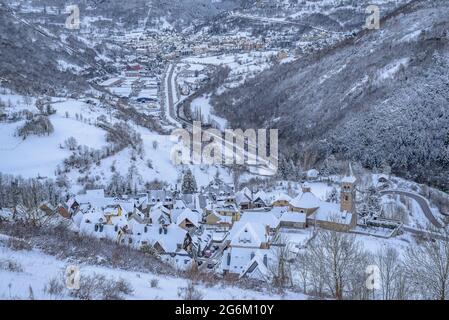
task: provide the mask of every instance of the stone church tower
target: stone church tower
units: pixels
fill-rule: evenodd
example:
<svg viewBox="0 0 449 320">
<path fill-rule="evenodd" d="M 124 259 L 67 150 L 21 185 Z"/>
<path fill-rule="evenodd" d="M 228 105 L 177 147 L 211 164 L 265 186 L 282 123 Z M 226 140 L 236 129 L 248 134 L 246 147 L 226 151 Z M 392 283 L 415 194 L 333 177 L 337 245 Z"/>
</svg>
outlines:
<svg viewBox="0 0 449 320">
<path fill-rule="evenodd" d="M 341 184 L 341 211 L 344 211 L 352 213 L 356 213 L 356 205 L 355 207 L 356 199 L 356 182 L 357 180 L 353 173 L 351 164 L 349 167 L 349 174 L 342 179 Z"/>
</svg>

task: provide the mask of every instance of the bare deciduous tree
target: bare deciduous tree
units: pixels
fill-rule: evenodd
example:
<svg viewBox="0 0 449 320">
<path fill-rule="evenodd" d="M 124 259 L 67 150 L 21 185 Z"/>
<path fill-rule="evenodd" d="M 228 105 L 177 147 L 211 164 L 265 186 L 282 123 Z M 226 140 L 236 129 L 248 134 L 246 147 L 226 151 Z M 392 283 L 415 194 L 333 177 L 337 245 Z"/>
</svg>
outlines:
<svg viewBox="0 0 449 320">
<path fill-rule="evenodd" d="M 315 239 L 311 243 L 306 251 L 307 258 L 309 265 L 311 276 L 316 286 L 318 283 L 320 290 L 322 283 L 328 289 L 331 296 L 337 299 L 343 299 L 345 292 L 349 289 L 350 280 L 359 275 L 364 273 L 367 265 L 366 253 L 363 249 L 360 243 L 356 241 L 354 236 L 347 234 L 334 231 L 320 231 Z M 359 286 L 364 286 L 366 282 L 362 281 Z"/>
<path fill-rule="evenodd" d="M 374 257 L 374 262 L 378 267 L 380 272 L 381 284 L 381 292 L 383 300 L 390 300 L 398 298 L 398 290 L 401 288 L 400 281 L 402 279 L 401 274 L 401 262 L 399 258 L 399 254 L 397 250 L 391 247 L 379 249 Z"/>
<path fill-rule="evenodd" d="M 292 253 L 290 246 L 284 237 L 280 236 L 272 245 L 271 249 L 271 253 L 273 258 L 271 263 L 267 263 L 271 278 L 274 286 L 278 289 L 282 291 L 285 287 L 292 284 L 292 266 L 294 261 Z"/>
<path fill-rule="evenodd" d="M 408 275 L 408 279 L 412 281 L 421 294 L 422 298 L 429 299 L 445 300 L 448 298 L 449 282 L 449 236 L 447 228 L 436 230 L 433 228 L 429 228 L 429 236 L 420 243 L 416 245 L 407 247 L 405 255 L 404 267 Z"/>
</svg>

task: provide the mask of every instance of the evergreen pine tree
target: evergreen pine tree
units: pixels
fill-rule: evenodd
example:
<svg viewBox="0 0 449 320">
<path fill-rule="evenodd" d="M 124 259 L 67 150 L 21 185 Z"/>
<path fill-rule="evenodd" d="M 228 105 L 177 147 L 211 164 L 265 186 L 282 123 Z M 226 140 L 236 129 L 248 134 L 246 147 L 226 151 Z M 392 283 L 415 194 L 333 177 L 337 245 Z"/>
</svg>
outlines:
<svg viewBox="0 0 449 320">
<path fill-rule="evenodd" d="M 192 173 L 190 169 L 188 169 L 184 175 L 181 188 L 183 194 L 192 194 L 196 192 L 197 188 L 197 186 L 195 178 Z"/>
</svg>

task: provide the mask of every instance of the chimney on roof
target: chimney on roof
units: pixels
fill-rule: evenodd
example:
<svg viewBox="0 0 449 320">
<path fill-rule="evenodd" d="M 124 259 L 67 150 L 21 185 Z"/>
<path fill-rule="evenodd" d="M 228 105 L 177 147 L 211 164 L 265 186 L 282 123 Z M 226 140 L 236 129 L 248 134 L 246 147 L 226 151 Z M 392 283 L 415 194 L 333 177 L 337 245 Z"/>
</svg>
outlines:
<svg viewBox="0 0 449 320">
<path fill-rule="evenodd" d="M 268 266 L 268 258 L 266 253 L 263 258 L 263 263 L 267 268 Z"/>
</svg>

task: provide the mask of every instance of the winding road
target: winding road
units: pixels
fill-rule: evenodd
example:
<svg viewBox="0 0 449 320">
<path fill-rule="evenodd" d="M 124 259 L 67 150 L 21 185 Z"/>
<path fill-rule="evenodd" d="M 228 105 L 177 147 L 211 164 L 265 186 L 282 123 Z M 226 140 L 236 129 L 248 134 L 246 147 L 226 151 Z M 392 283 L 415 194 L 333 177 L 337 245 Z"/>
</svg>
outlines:
<svg viewBox="0 0 449 320">
<path fill-rule="evenodd" d="M 310 25 L 310 24 L 295 22 L 296 21 L 291 21 L 280 18 L 276 19 L 277 18 L 271 18 L 258 16 L 254 16 L 242 14 L 234 12 L 230 12 L 229 16 L 249 20 L 257 21 L 274 24 L 296 25 L 299 26 L 309 28 L 323 32 L 329 33 L 340 34 L 344 34 L 344 32 L 331 30 L 326 29 Z"/>
<path fill-rule="evenodd" d="M 442 228 L 443 226 L 435 217 L 432 211 L 426 198 L 418 194 L 406 191 L 398 190 L 385 190 L 380 192 L 381 195 L 400 195 L 408 197 L 416 201 L 422 210 L 426 217 L 433 226 L 438 228 Z"/>
<path fill-rule="evenodd" d="M 236 157 L 238 157 L 238 151 L 242 154 L 246 154 L 248 158 L 248 163 L 250 159 L 258 164 L 254 165 L 248 165 L 251 172 L 262 176 L 273 176 L 277 171 L 277 167 L 276 163 L 271 163 L 270 161 L 258 156 L 256 153 L 252 153 L 239 147 L 238 145 L 226 140 L 223 140 L 223 135 L 219 135 L 209 132 L 209 135 L 213 138 L 215 143 L 219 143 L 222 145 Z M 175 76 L 176 60 L 168 67 L 165 81 L 166 99 L 166 104 L 168 104 L 165 108 L 168 113 L 166 117 L 168 121 L 176 123 L 180 126 L 193 130 L 193 124 L 180 116 L 182 110 L 178 109 L 180 105 L 179 101 L 175 102 L 176 86 Z M 251 149 L 256 150 L 257 146 L 251 145 Z M 277 157 L 274 161 L 277 162 Z"/>
</svg>

